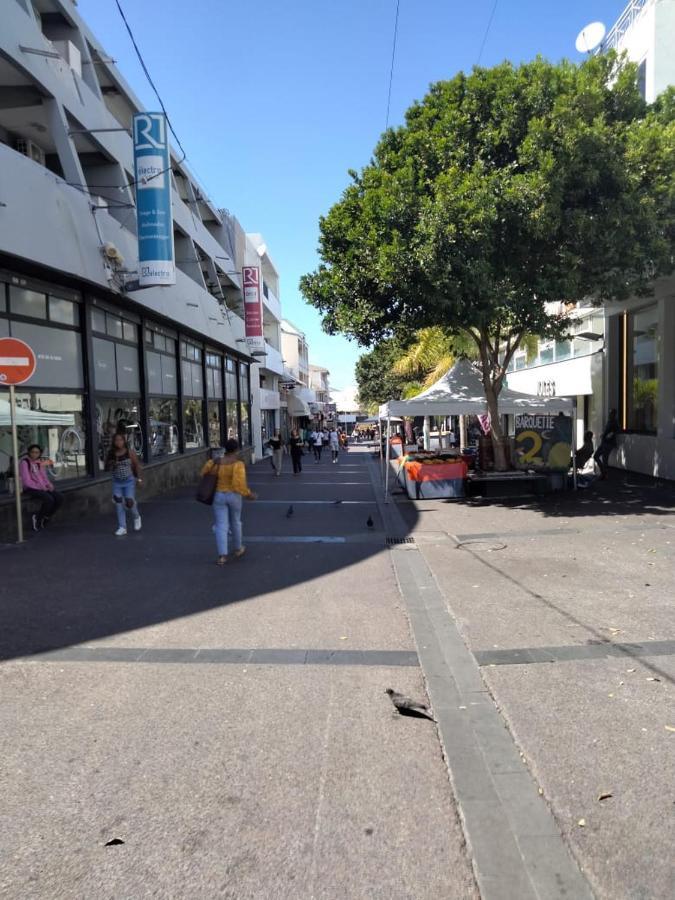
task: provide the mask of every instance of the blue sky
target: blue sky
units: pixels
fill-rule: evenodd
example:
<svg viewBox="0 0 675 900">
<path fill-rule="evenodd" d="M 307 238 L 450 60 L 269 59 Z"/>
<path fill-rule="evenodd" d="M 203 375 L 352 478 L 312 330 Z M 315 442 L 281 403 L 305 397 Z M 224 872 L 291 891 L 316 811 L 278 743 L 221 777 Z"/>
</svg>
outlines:
<svg viewBox="0 0 675 900">
<path fill-rule="evenodd" d="M 340 337 L 323 334 L 318 313 L 302 301 L 298 289 L 299 277 L 317 265 L 318 218 L 338 199 L 348 180 L 345 170 L 366 164 L 385 123 L 396 0 L 151 0 L 122 0 L 122 5 L 188 157 L 191 168 L 216 204 L 232 210 L 247 231 L 262 232 L 281 275 L 281 297 L 285 315 L 308 333 L 311 361 L 327 366 L 337 389 L 353 383 L 353 366 L 362 349 Z M 397 124 L 412 101 L 423 96 L 430 83 L 474 66 L 495 0 L 400 0 L 399 31 L 392 94 L 390 123 Z M 541 54 L 551 59 L 579 59 L 573 44 L 579 29 L 596 18 L 611 26 L 627 3 L 620 0 L 499 0 L 480 64 L 493 65 L 507 58 L 516 62 Z M 134 54 L 113 0 L 79 0 L 80 12 L 143 102 L 153 109 L 157 105 Z"/>
</svg>

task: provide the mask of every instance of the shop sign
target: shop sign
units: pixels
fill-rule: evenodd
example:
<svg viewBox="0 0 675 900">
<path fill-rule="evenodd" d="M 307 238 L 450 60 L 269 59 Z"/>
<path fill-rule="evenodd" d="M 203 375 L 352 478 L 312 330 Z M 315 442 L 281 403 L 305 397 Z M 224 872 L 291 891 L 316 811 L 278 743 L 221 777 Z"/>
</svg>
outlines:
<svg viewBox="0 0 675 900">
<path fill-rule="evenodd" d="M 516 414 L 515 419 L 515 463 L 519 468 L 530 469 L 567 471 L 571 463 L 572 445 L 572 418 L 562 413 L 557 415 L 532 413 L 530 414 Z"/>
<path fill-rule="evenodd" d="M 246 339 L 249 350 L 257 350 L 264 351 L 263 316 L 260 283 L 260 268 L 255 266 L 244 266 L 242 272 L 245 319 L 245 331 Z"/>
<path fill-rule="evenodd" d="M 133 115 L 133 128 L 139 260 L 139 285 L 145 287 L 156 285 L 171 285 L 176 283 L 175 269 L 170 168 L 170 154 L 166 119 L 163 113 L 146 112 Z"/>
<path fill-rule="evenodd" d="M 556 384 L 555 380 L 543 380 L 537 382 L 537 395 L 543 397 L 556 397 Z"/>
</svg>

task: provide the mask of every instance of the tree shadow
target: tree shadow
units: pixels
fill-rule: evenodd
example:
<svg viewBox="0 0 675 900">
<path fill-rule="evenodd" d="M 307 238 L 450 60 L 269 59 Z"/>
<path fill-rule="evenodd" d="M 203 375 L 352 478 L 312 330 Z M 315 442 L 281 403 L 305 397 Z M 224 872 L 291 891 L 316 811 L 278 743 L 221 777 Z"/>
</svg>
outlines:
<svg viewBox="0 0 675 900">
<path fill-rule="evenodd" d="M 613 469 L 606 480 L 597 479 L 584 488 L 556 492 L 539 496 L 496 498 L 469 498 L 458 501 L 443 501 L 449 503 L 460 503 L 470 508 L 498 507 L 515 510 L 519 509 L 537 512 L 546 518 L 605 517 L 634 515 L 639 516 L 675 516 L 675 483 L 651 478 L 638 474 Z"/>
</svg>

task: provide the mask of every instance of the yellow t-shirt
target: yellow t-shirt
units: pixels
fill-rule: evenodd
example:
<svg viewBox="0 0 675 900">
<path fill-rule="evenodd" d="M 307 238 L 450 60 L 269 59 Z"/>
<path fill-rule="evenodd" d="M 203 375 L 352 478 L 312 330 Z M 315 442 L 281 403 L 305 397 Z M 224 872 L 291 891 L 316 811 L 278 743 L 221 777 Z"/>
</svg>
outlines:
<svg viewBox="0 0 675 900">
<path fill-rule="evenodd" d="M 251 497 L 252 493 L 249 489 L 247 484 L 245 464 L 239 460 L 233 463 L 223 463 L 219 461 L 210 460 L 204 466 L 201 473 L 203 475 L 217 470 L 217 475 L 216 492 L 233 492 L 241 494 L 244 497 Z"/>
</svg>

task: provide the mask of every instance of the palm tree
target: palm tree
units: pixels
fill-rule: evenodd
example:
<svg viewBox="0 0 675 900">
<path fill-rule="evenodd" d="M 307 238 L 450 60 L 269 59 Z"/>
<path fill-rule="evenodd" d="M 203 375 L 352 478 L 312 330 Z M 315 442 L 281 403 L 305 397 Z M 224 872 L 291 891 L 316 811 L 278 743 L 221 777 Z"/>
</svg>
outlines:
<svg viewBox="0 0 675 900">
<path fill-rule="evenodd" d="M 423 389 L 431 386 L 449 370 L 458 358 L 475 356 L 475 348 L 467 337 L 453 334 L 438 325 L 416 331 L 416 339 L 408 348 L 405 354 L 394 364 L 394 371 L 398 374 L 422 380 L 421 385 L 415 383 L 414 387 Z"/>
</svg>

